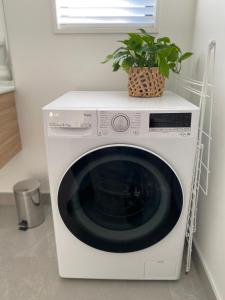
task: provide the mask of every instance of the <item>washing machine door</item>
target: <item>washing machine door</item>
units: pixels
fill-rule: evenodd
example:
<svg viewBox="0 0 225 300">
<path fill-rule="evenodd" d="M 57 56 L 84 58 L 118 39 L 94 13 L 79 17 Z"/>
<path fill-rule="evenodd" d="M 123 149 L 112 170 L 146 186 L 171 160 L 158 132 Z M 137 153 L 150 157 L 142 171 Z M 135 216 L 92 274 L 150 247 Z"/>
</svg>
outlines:
<svg viewBox="0 0 225 300">
<path fill-rule="evenodd" d="M 97 249 L 112 252 L 128 252 L 141 250 L 155 244 L 167 236 L 176 224 L 180 216 L 183 203 L 183 198 L 181 186 L 177 177 L 171 168 L 159 157 L 148 151 L 134 146 L 122 145 L 114 145 L 96 149 L 83 156 L 72 165 L 66 173 L 63 178 L 60 185 L 58 195 L 58 205 L 60 214 L 65 224 L 74 236 L 84 243 Z"/>
</svg>

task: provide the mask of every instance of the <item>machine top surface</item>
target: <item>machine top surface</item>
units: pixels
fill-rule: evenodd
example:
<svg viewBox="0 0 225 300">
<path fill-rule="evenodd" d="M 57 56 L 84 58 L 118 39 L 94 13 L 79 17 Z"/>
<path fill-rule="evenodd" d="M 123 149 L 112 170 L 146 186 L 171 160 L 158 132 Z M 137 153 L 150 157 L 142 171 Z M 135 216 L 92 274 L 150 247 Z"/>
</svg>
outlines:
<svg viewBox="0 0 225 300">
<path fill-rule="evenodd" d="M 182 97 L 170 91 L 166 91 L 162 97 L 148 98 L 137 98 L 128 96 L 128 91 L 70 91 L 60 97 L 54 101 L 50 103 L 43 108 L 45 110 L 76 110 L 89 109 L 93 110 L 98 109 L 114 110 L 121 109 L 128 110 L 126 109 L 137 110 L 168 110 L 172 111 L 189 110 L 198 110 L 199 108 L 193 104 Z"/>
</svg>

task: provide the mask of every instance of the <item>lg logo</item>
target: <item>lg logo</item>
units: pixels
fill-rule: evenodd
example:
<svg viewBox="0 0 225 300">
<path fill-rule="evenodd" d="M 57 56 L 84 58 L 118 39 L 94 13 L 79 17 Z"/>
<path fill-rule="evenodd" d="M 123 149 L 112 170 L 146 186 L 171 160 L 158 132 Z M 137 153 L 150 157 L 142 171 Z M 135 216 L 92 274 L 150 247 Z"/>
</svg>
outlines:
<svg viewBox="0 0 225 300">
<path fill-rule="evenodd" d="M 54 112 L 50 112 L 49 115 L 50 118 L 54 117 L 58 117 L 59 115 L 59 113 Z"/>
</svg>

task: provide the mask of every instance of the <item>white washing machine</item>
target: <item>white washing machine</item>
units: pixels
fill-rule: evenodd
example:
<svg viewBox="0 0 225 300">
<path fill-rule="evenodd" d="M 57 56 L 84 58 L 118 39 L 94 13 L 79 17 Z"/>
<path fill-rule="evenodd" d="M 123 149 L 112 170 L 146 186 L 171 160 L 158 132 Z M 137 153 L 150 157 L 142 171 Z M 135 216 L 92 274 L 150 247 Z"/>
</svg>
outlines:
<svg viewBox="0 0 225 300">
<path fill-rule="evenodd" d="M 199 108 L 173 93 L 167 92 L 160 98 L 144 99 L 128 97 L 126 92 L 77 92 L 67 93 L 43 108 L 51 196 L 57 251 L 59 271 L 60 276 L 66 278 L 172 280 L 179 279 L 183 252 L 197 139 Z"/>
</svg>

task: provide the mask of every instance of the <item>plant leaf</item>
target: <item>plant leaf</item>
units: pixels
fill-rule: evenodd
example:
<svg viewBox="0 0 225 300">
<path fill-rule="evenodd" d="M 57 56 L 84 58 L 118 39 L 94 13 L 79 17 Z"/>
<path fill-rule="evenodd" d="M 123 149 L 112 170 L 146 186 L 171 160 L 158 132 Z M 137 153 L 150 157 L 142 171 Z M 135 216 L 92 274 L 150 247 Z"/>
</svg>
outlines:
<svg viewBox="0 0 225 300">
<path fill-rule="evenodd" d="M 135 51 L 140 50 L 142 46 L 143 42 L 143 40 L 141 36 L 139 34 L 135 33 L 128 33 L 128 34 L 130 37 L 129 41 L 128 39 L 128 43 L 127 45 L 129 48 L 134 50 Z"/>
<path fill-rule="evenodd" d="M 129 40 L 119 40 L 118 42 L 122 43 L 127 46 L 128 44 L 129 46 Z"/>
<path fill-rule="evenodd" d="M 174 71 L 176 66 L 176 63 L 173 62 L 168 64 L 170 69 Z"/>
<path fill-rule="evenodd" d="M 161 74 L 167 78 L 169 77 L 169 69 L 170 69 L 168 64 L 166 60 L 163 56 L 159 54 L 159 70 Z"/>
<path fill-rule="evenodd" d="M 191 52 L 187 52 L 183 54 L 182 54 L 178 60 L 179 62 L 183 62 L 181 61 L 185 60 L 193 55 L 193 53 Z"/>
<path fill-rule="evenodd" d="M 154 39 L 154 37 L 149 35 L 144 35 L 146 36 L 142 36 L 143 41 L 144 41 L 148 44 L 149 48 L 154 42 L 155 37 Z"/>
<path fill-rule="evenodd" d="M 170 47 L 165 47 L 167 48 L 163 48 L 158 51 L 158 52 L 160 56 L 165 58 L 166 60 L 167 58 L 171 53 L 172 51 L 172 48 Z"/>
<path fill-rule="evenodd" d="M 157 39 L 157 42 L 160 43 L 169 44 L 171 42 L 169 38 L 167 37 L 164 37 Z"/>
<path fill-rule="evenodd" d="M 105 60 L 100 63 L 104 64 L 106 63 L 113 58 L 113 54 L 110 54 L 106 56 Z"/>
<path fill-rule="evenodd" d="M 112 62 L 113 71 L 116 71 L 121 68 L 126 71 L 128 71 L 130 67 L 159 67 L 160 73 L 164 76 L 168 78 L 171 69 L 173 72 L 180 73 L 182 61 L 190 57 L 193 54 L 190 52 L 182 53 L 181 49 L 174 43 L 171 43 L 170 37 L 162 37 L 157 39 L 149 34 L 143 29 L 139 29 L 140 33 L 129 33 L 127 39 L 119 41 L 123 45 L 110 54 L 106 58 L 102 63 L 106 63 L 110 60 L 114 61 Z"/>
<path fill-rule="evenodd" d="M 179 53 L 181 53 L 181 49 L 174 43 L 172 43 L 171 46 L 175 48 Z"/>
<path fill-rule="evenodd" d="M 124 59 L 121 65 L 121 66 L 127 73 L 129 70 L 129 68 L 133 66 L 133 61 L 131 57 L 128 57 Z"/>
<path fill-rule="evenodd" d="M 142 43 L 142 39 L 140 35 L 136 33 L 128 33 L 128 34 L 132 40 L 136 41 L 137 42 Z"/>
<path fill-rule="evenodd" d="M 121 65 L 117 62 L 113 63 L 112 67 L 113 65 L 113 72 L 115 72 L 119 70 L 120 66 Z"/>
<path fill-rule="evenodd" d="M 141 28 L 137 30 L 141 31 L 142 34 L 148 35 L 146 31 L 142 28 Z"/>
<path fill-rule="evenodd" d="M 178 59 L 179 54 L 176 48 L 173 48 L 171 52 L 168 57 L 168 61 L 172 62 L 176 62 Z"/>
</svg>

